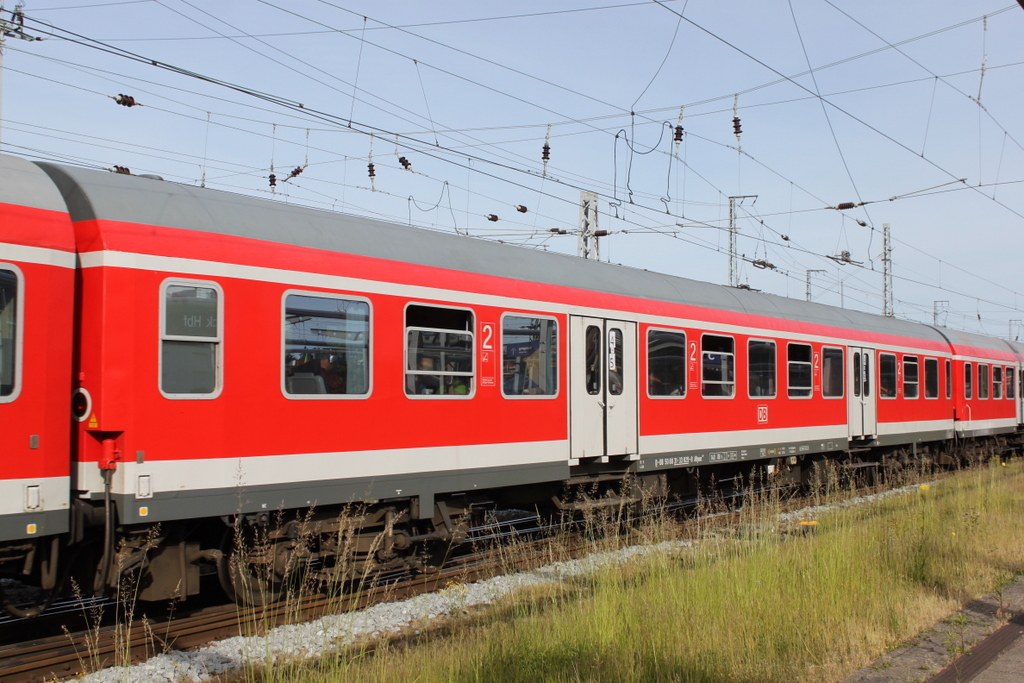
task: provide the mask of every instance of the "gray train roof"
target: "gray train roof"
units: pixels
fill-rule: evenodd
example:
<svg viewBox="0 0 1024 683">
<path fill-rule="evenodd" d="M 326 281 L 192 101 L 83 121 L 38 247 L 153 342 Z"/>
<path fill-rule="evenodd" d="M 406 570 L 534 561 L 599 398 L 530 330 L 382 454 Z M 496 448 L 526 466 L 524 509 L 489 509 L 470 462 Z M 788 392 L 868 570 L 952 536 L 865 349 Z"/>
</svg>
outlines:
<svg viewBox="0 0 1024 683">
<path fill-rule="evenodd" d="M 19 158 L 0 154 L 0 203 L 22 206 L 39 209 L 63 212 L 67 210 L 62 196 L 47 178 L 46 174 L 34 164 Z"/>
<path fill-rule="evenodd" d="M 1022 349 L 1014 347 L 1013 343 L 1000 338 L 991 337 L 974 333 L 944 328 L 940 328 L 940 331 L 949 339 L 950 343 L 960 346 L 966 346 L 1015 353 L 1020 353 Z"/>
<path fill-rule="evenodd" d="M 579 258 L 338 213 L 317 210 L 176 183 L 44 163 L 39 163 L 63 192 L 73 221 L 97 219 L 131 222 L 209 232 L 502 277 L 681 304 L 753 314 L 857 330 L 944 342 L 943 336 L 930 326 L 879 316 Z"/>
</svg>

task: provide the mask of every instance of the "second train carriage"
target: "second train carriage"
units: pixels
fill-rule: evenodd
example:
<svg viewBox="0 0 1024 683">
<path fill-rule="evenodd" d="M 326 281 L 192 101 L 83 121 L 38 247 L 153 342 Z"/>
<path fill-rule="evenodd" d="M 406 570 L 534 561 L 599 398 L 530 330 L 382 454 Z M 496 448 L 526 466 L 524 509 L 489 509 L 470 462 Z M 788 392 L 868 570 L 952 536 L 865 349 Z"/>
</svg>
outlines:
<svg viewBox="0 0 1024 683">
<path fill-rule="evenodd" d="M 643 477 L 756 460 L 799 471 L 806 459 L 867 449 L 1014 432 L 1021 421 L 1021 346 L 990 338 L 564 256 L 149 179 L 4 158 L 40 195 L 59 196 L 74 226 L 74 242 L 64 247 L 78 258 L 76 352 L 65 354 L 68 407 L 75 391 L 74 451 L 68 456 L 74 509 L 61 518 L 77 539 L 90 537 L 89 524 L 117 524 L 127 555 L 151 555 L 147 599 L 197 591 L 194 562 L 230 551 L 222 542 L 224 523 L 239 515 L 263 524 L 278 510 L 317 509 L 324 524 L 345 502 L 374 501 L 366 521 L 381 528 L 405 527 L 385 560 L 399 562 L 414 539 L 452 539 L 469 504 L 483 497 L 523 505 L 551 499 L 568 480 L 599 481 L 633 472 Z M 152 551 L 143 539 L 161 522 L 160 550 Z M 30 316 L 18 335 L 43 335 Z M 47 412 L 49 428 L 59 430 L 65 418 Z M 102 580 L 114 586 L 116 572 L 106 568 Z"/>
</svg>

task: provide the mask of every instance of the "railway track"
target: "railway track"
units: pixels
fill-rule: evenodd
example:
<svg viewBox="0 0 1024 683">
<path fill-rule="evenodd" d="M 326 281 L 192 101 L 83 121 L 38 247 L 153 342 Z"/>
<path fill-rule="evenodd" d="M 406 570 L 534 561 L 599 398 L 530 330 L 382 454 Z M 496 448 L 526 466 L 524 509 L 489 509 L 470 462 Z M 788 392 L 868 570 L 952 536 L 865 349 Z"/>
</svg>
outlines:
<svg viewBox="0 0 1024 683">
<path fill-rule="evenodd" d="M 141 618 L 125 623 L 89 627 L 19 643 L 0 645 L 0 683 L 31 683 L 71 677 L 108 667 L 136 663 L 163 652 L 199 647 L 213 641 L 237 635 L 257 635 L 282 624 L 306 622 L 326 615 L 350 612 L 381 602 L 397 601 L 448 586 L 455 582 L 470 582 L 492 577 L 504 572 L 525 570 L 551 561 L 550 535 L 553 530 L 564 530 L 564 522 L 542 523 L 533 515 L 508 518 L 473 529 L 475 546 L 488 548 L 452 558 L 444 568 L 436 572 L 413 576 L 403 575 L 379 576 L 372 585 L 359 592 L 336 596 L 314 594 L 262 608 L 245 608 L 232 604 L 203 607 L 162 619 Z M 593 544 L 580 538 L 560 540 L 558 553 L 566 559 L 577 557 L 593 550 Z M 696 499 L 676 502 L 655 510 L 654 515 L 695 509 Z M 513 561 L 496 549 L 511 536 L 527 539 L 517 543 Z M 716 525 L 729 526 L 734 513 L 717 513 Z M 808 503 L 797 497 L 783 504 L 783 508 L 798 508 Z M 744 494 L 738 492 L 722 496 L 722 503 L 729 505 Z M 626 531 L 619 543 L 628 543 L 630 538 Z M 106 608 L 114 608 L 114 603 L 108 602 Z"/>
</svg>

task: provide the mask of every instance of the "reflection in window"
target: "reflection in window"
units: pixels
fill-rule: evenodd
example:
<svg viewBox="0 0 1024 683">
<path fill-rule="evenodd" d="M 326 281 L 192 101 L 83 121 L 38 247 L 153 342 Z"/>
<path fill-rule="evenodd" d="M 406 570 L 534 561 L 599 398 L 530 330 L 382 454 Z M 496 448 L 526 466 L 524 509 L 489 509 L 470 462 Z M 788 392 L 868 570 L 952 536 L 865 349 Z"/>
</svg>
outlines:
<svg viewBox="0 0 1024 683">
<path fill-rule="evenodd" d="M 994 366 L 992 369 L 992 393 L 993 399 L 1002 399 L 1002 366 Z"/>
<path fill-rule="evenodd" d="M 938 397 L 939 391 L 938 364 L 938 360 L 933 358 L 925 358 L 925 398 L 931 399 Z"/>
<path fill-rule="evenodd" d="M 844 370 L 843 349 L 830 347 L 823 347 L 822 374 L 822 392 L 824 397 L 838 398 L 844 396 Z"/>
<path fill-rule="evenodd" d="M 946 394 L 946 399 L 952 399 L 952 376 L 951 361 L 946 358 L 945 363 Z"/>
<path fill-rule="evenodd" d="M 1015 377 L 1015 369 L 1011 367 L 1006 367 L 1006 397 L 1009 399 L 1014 399 L 1016 390 Z"/>
<path fill-rule="evenodd" d="M 903 378 L 904 398 L 910 399 L 914 399 L 918 398 L 919 386 L 919 365 L 918 358 L 914 356 L 904 356 L 903 361 Z"/>
<path fill-rule="evenodd" d="M 861 352 L 854 352 L 853 357 L 853 391 L 855 397 L 859 397 L 862 395 L 861 386 L 862 379 L 861 356 Z"/>
<path fill-rule="evenodd" d="M 965 399 L 973 399 L 973 369 L 971 363 L 965 363 L 964 368 L 964 391 Z"/>
<path fill-rule="evenodd" d="M 702 395 L 709 397 L 733 397 L 735 390 L 735 364 L 734 339 L 730 337 L 706 335 L 702 339 Z"/>
<path fill-rule="evenodd" d="M 506 315 L 502 320 L 502 356 L 503 370 L 502 393 L 507 396 L 530 395 L 552 396 L 558 391 L 557 342 L 557 322 L 552 319 Z"/>
<path fill-rule="evenodd" d="M 748 392 L 751 397 L 774 397 L 776 393 L 776 345 L 774 341 L 756 340 L 748 340 Z"/>
<path fill-rule="evenodd" d="M 978 399 L 989 399 L 989 366 L 986 364 L 978 364 Z"/>
<path fill-rule="evenodd" d="M 16 377 L 17 309 L 18 279 L 15 272 L 8 270 L 0 269 L 0 397 L 10 396 L 14 393 Z"/>
<path fill-rule="evenodd" d="M 813 376 L 812 367 L 812 346 L 803 344 L 789 344 L 788 349 L 788 397 L 811 397 Z"/>
<path fill-rule="evenodd" d="M 892 354 L 888 354 L 882 353 L 879 358 L 879 389 L 881 398 L 895 398 L 897 393 L 897 371 L 896 356 Z"/>
<path fill-rule="evenodd" d="M 207 395 L 215 393 L 219 386 L 219 351 L 221 339 L 219 321 L 220 304 L 218 292 L 215 288 L 185 284 L 166 284 L 164 288 L 164 313 L 161 326 L 161 390 L 167 395 Z"/>
<path fill-rule="evenodd" d="M 672 396 L 679 397 L 685 395 L 686 389 L 686 338 L 685 333 L 650 329 L 648 333 L 647 359 L 648 365 L 648 396 Z"/>
<path fill-rule="evenodd" d="M 588 395 L 599 395 L 601 391 L 601 329 L 596 326 L 588 326 L 585 335 L 585 350 L 586 384 Z"/>
<path fill-rule="evenodd" d="M 467 310 L 411 305 L 406 310 L 406 393 L 412 395 L 437 395 L 465 397 L 473 393 L 474 365 L 473 313 Z"/>
<path fill-rule="evenodd" d="M 369 389 L 369 303 L 338 298 L 301 295 L 287 295 L 285 303 L 284 334 L 285 352 L 285 389 L 288 394 L 341 395 L 365 395 Z"/>
</svg>

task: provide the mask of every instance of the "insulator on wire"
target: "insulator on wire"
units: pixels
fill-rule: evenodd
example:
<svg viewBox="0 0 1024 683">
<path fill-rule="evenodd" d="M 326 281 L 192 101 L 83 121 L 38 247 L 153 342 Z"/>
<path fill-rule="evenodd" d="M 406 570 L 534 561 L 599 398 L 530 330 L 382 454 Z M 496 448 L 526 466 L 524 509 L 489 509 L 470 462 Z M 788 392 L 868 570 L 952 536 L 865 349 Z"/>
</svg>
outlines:
<svg viewBox="0 0 1024 683">
<path fill-rule="evenodd" d="M 497 215 L 493 214 L 487 214 L 486 216 L 487 220 L 491 221 L 492 222 L 496 222 L 500 219 Z"/>
<path fill-rule="evenodd" d="M 683 140 L 684 128 L 680 125 L 676 125 L 674 129 L 674 142 L 679 143 Z"/>
<path fill-rule="evenodd" d="M 841 211 L 856 208 L 857 204 L 853 202 L 845 202 L 838 204 L 835 208 Z"/>
<path fill-rule="evenodd" d="M 374 163 L 370 162 L 367 167 L 368 167 L 368 175 L 371 179 L 375 178 L 375 168 Z"/>
<path fill-rule="evenodd" d="M 515 207 L 518 212 L 522 213 L 526 213 L 528 212 L 528 208 L 526 206 L 522 205 L 516 205 Z"/>
<path fill-rule="evenodd" d="M 402 167 L 407 170 L 411 170 L 411 163 L 405 156 L 400 156 L 398 160 Z"/>
<path fill-rule="evenodd" d="M 289 173 L 288 179 L 291 179 L 301 174 L 304 170 L 305 166 L 298 166 Z"/>
<path fill-rule="evenodd" d="M 568 234 L 568 231 L 564 229 L 555 228 L 551 228 L 548 232 L 561 235 Z"/>
<path fill-rule="evenodd" d="M 116 165 L 109 169 L 113 173 L 128 175 L 132 175 L 132 173 L 128 167 L 120 166 Z"/>
<path fill-rule="evenodd" d="M 133 96 L 119 94 L 113 98 L 117 104 L 128 107 L 136 106 L 137 102 Z"/>
<path fill-rule="evenodd" d="M 546 141 L 542 148 L 542 161 L 550 161 L 550 151 L 551 147 Z"/>
<path fill-rule="evenodd" d="M 270 188 L 275 188 L 277 183 L 277 178 L 276 174 L 272 173 L 268 176 L 269 184 Z"/>
<path fill-rule="evenodd" d="M 867 223 L 865 221 L 858 219 L 857 218 L 856 223 L 861 227 L 867 227 Z"/>
<path fill-rule="evenodd" d="M 741 125 L 741 121 L 738 116 L 733 118 L 732 123 L 733 121 L 734 134 L 739 136 L 742 132 Z"/>
<path fill-rule="evenodd" d="M 609 232 L 606 230 L 597 230 L 593 232 L 593 236 L 596 237 L 601 237 L 608 236 Z"/>
</svg>

